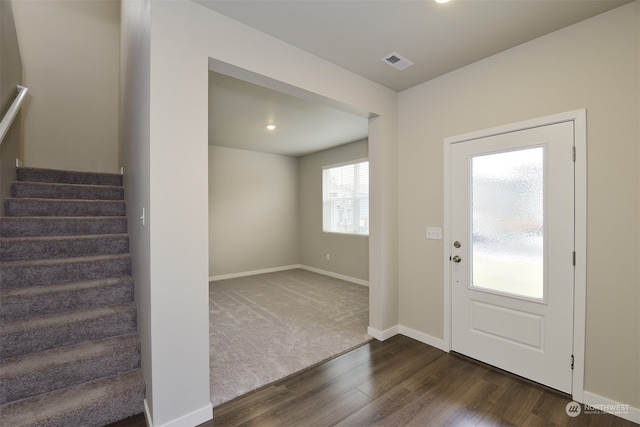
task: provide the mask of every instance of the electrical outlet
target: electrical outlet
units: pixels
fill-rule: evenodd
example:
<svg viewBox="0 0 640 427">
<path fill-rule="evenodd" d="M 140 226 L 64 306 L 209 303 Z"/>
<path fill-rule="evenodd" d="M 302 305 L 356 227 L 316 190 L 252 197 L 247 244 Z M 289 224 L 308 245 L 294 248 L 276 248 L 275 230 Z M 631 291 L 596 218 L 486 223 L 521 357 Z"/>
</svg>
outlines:
<svg viewBox="0 0 640 427">
<path fill-rule="evenodd" d="M 326 260 L 329 261 L 330 261 L 331 257 L 329 253 L 327 253 L 326 256 Z"/>
</svg>

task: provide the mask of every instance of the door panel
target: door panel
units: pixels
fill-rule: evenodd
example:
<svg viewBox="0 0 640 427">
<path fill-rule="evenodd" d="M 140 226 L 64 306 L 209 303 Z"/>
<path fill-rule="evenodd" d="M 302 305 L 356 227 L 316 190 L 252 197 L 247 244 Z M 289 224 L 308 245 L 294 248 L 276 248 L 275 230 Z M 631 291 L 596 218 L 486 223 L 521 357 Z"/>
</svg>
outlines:
<svg viewBox="0 0 640 427">
<path fill-rule="evenodd" d="M 570 394 L 572 379 L 571 363 L 573 332 L 574 171 L 572 152 L 573 144 L 573 122 L 565 122 L 456 143 L 451 146 L 451 252 L 452 350 L 469 356 Z"/>
<path fill-rule="evenodd" d="M 543 345 L 544 317 L 538 314 L 533 314 L 504 307 L 472 300 L 471 303 L 471 329 L 473 332 L 482 333 L 514 343 L 528 346 L 534 349 L 543 350 Z"/>
</svg>

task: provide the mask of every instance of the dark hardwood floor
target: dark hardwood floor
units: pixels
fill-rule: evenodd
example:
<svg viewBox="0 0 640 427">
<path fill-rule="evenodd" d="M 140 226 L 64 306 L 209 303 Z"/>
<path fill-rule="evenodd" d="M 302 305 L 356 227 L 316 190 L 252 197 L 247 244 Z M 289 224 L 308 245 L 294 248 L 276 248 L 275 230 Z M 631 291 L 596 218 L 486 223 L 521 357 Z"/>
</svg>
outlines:
<svg viewBox="0 0 640 427">
<path fill-rule="evenodd" d="M 396 336 L 384 342 L 373 341 L 350 352 L 215 408 L 214 419 L 199 426 L 293 426 L 297 427 L 352 426 L 617 426 L 636 426 L 638 425 L 609 414 L 581 414 L 576 417 L 567 416 L 566 405 L 572 401 L 569 397 L 503 372 L 434 348 L 403 336 Z M 113 425 L 113 427 L 141 427 L 145 425 L 143 415 Z"/>
</svg>

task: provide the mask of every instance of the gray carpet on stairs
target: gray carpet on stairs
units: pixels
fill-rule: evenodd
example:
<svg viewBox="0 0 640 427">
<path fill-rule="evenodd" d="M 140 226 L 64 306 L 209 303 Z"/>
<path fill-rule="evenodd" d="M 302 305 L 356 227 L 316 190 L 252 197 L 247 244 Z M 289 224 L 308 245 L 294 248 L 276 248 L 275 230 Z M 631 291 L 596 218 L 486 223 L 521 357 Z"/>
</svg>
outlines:
<svg viewBox="0 0 640 427">
<path fill-rule="evenodd" d="M 39 168 L 17 168 L 17 181 L 40 182 L 56 183 L 75 184 L 94 185 L 122 186 L 123 182 L 120 174 L 69 171 Z"/>
<path fill-rule="evenodd" d="M 33 182 L 13 182 L 11 188 L 13 197 L 28 198 L 72 199 L 93 200 L 122 200 L 124 193 L 123 187 L 119 186 L 89 185 L 65 184 L 57 184 Z"/>
<path fill-rule="evenodd" d="M 131 277 L 112 278 L 68 283 L 56 285 L 41 286 L 7 289 L 0 289 L 0 321 L 10 321 L 67 311 L 82 310 L 95 307 L 114 306 L 123 305 L 133 301 L 134 296 L 133 289 L 133 281 Z"/>
<path fill-rule="evenodd" d="M 118 233 L 126 233 L 127 229 L 126 217 L 122 216 L 106 216 L 102 217 L 0 217 L 0 236 L 9 237 L 44 236 L 85 235 L 107 234 Z"/>
<path fill-rule="evenodd" d="M 50 258 L 64 258 L 85 256 L 112 255 L 125 253 L 129 251 L 127 234 L 105 234 L 101 235 L 67 236 L 8 237 L 0 237 L 0 259 L 7 261 L 28 260 Z"/>
<path fill-rule="evenodd" d="M 137 368 L 140 362 L 139 345 L 136 333 L 108 337 L 88 342 L 83 342 L 68 348 L 56 348 L 38 353 L 29 359 L 19 358 L 11 358 L 0 361 L 0 404 L 76 385 L 85 382 L 85 378 L 97 375 L 104 377 L 117 374 L 118 372 Z"/>
<path fill-rule="evenodd" d="M 99 427 L 128 417 L 141 411 L 141 403 L 144 398 L 144 383 L 139 369 L 128 370 L 112 376 L 100 378 L 77 385 L 34 396 L 16 401 L 3 405 L 0 421 L 0 427 Z"/>
<path fill-rule="evenodd" d="M 18 182 L 12 183 L 12 197 L 5 199 L 5 215 L 0 221 L 0 427 L 102 426 L 142 412 L 145 386 L 140 366 L 140 346 L 136 331 L 136 309 L 133 300 L 133 286 L 121 175 L 115 174 L 58 171 L 46 169 L 17 168 Z"/>
<path fill-rule="evenodd" d="M 0 333 L 0 359 L 8 358 L 37 352 L 59 347 L 116 335 L 135 332 L 136 318 L 136 311 L 133 303 L 121 306 L 113 306 L 59 313 L 4 323 L 3 327 Z"/>
<path fill-rule="evenodd" d="M 101 255 L 89 257 L 79 257 L 13 261 L 2 262 L 2 268 L 0 272 L 0 289 L 9 287 L 13 288 L 63 283 L 123 276 L 131 273 L 130 254 L 117 254 L 115 255 Z"/>
<path fill-rule="evenodd" d="M 16 198 L 6 198 L 4 203 L 6 216 L 55 216 L 59 217 L 72 216 L 121 216 L 125 215 L 125 208 L 124 201 L 116 200 L 92 200 L 62 199 Z"/>
</svg>

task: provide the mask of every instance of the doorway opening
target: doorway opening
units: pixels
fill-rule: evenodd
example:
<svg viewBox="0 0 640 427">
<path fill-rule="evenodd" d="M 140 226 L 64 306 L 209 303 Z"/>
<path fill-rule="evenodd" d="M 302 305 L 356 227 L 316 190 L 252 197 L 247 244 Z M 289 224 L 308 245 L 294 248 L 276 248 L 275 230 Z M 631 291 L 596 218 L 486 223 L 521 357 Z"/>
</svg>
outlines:
<svg viewBox="0 0 640 427">
<path fill-rule="evenodd" d="M 314 340 L 342 340 L 335 353 L 341 353 L 367 341 L 368 311 L 368 289 L 362 284 L 368 284 L 369 250 L 368 236 L 328 235 L 322 231 L 321 193 L 317 189 L 322 179 L 322 166 L 368 157 L 368 116 L 343 105 L 337 109 L 337 105 L 313 94 L 307 94 L 283 84 L 216 61 L 210 72 L 209 127 L 209 178 L 210 294 L 226 300 L 249 316 L 230 315 L 236 320 L 257 317 L 265 321 L 249 326 L 248 336 L 255 334 L 254 338 L 234 341 L 240 346 L 250 346 L 234 354 L 225 344 L 225 352 L 215 352 L 215 341 L 227 335 L 224 331 L 211 332 L 211 354 L 212 399 L 215 406 L 234 396 L 226 391 L 219 396 L 213 384 L 226 373 L 220 373 L 216 363 L 243 362 L 243 354 L 254 354 L 249 363 L 257 363 L 256 376 L 262 371 L 272 383 L 268 366 L 275 368 L 288 355 L 268 350 L 268 345 L 281 338 L 270 329 L 259 333 L 262 324 L 269 320 L 286 318 L 291 327 L 284 332 L 299 335 L 297 345 Z M 341 337 L 340 327 L 306 328 L 313 336 L 304 337 L 305 330 L 296 325 L 310 322 L 289 317 L 307 297 L 301 293 L 318 294 L 309 288 L 319 279 L 328 287 L 337 286 L 334 297 L 343 291 L 354 298 L 354 307 L 365 307 L 338 313 L 327 313 L 327 319 L 348 315 L 362 323 L 359 336 Z M 274 281 L 278 290 L 286 290 L 285 295 L 263 307 L 257 302 L 277 291 L 269 287 Z M 217 301 L 210 300 L 212 316 L 225 308 Z M 248 373 L 254 388 L 264 385 L 264 380 Z M 294 281 L 305 281 L 302 288 L 293 289 Z M 287 304 L 286 312 L 278 312 L 274 307 Z M 223 322 L 211 320 L 211 331 Z M 298 304 L 287 300 L 296 292 Z M 334 354 L 328 354 L 309 363 L 314 364 Z M 336 308 L 339 303 L 331 303 L 326 308 Z M 298 310 L 303 315 L 309 314 L 310 310 Z M 240 383 L 232 379 L 226 383 Z"/>
</svg>

